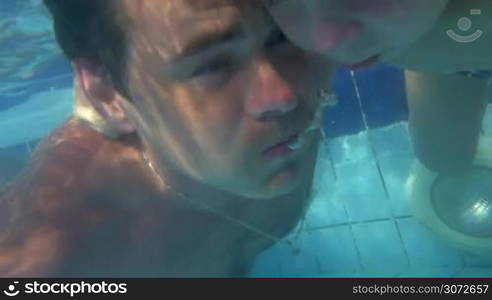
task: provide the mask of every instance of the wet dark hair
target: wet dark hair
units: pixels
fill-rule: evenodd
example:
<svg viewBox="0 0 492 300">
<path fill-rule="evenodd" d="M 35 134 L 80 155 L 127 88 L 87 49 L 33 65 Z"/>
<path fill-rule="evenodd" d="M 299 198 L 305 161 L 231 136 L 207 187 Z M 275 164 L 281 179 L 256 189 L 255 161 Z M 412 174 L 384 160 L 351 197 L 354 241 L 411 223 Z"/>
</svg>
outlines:
<svg viewBox="0 0 492 300">
<path fill-rule="evenodd" d="M 121 4 L 114 0 L 43 0 L 45 5 L 49 10 L 53 18 L 55 34 L 58 42 L 62 50 L 69 60 L 73 60 L 79 58 L 85 58 L 103 66 L 106 70 L 117 90 L 128 97 L 126 80 L 127 35 L 124 26 L 123 18 L 124 12 Z"/>
</svg>

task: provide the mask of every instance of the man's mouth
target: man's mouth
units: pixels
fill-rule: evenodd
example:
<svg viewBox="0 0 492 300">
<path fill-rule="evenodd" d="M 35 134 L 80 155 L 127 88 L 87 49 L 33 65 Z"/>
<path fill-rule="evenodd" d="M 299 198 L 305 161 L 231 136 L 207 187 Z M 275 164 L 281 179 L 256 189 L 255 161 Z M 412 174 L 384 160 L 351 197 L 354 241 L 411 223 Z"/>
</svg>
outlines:
<svg viewBox="0 0 492 300">
<path fill-rule="evenodd" d="M 300 149 L 305 145 L 308 140 L 308 136 L 311 132 L 319 129 L 319 126 L 313 122 L 310 126 L 299 134 L 294 135 L 284 140 L 283 141 L 272 146 L 263 151 L 263 157 L 267 158 L 282 157 L 287 156 L 295 152 Z"/>
<path fill-rule="evenodd" d="M 266 149 L 263 153 L 263 156 L 267 158 L 280 157 L 288 156 L 288 155 L 292 154 L 295 150 L 299 149 L 301 145 L 299 139 L 299 135 L 295 135 L 291 137 Z"/>
<path fill-rule="evenodd" d="M 306 143 L 311 132 L 314 131 L 320 130 L 322 123 L 322 117 L 326 104 L 324 101 L 320 101 L 312 119 L 308 125 L 301 131 L 296 132 L 300 132 L 282 140 L 282 141 L 273 145 L 269 147 L 263 151 L 262 156 L 266 158 L 282 157 L 287 156 L 293 153 L 303 147 Z"/>
</svg>

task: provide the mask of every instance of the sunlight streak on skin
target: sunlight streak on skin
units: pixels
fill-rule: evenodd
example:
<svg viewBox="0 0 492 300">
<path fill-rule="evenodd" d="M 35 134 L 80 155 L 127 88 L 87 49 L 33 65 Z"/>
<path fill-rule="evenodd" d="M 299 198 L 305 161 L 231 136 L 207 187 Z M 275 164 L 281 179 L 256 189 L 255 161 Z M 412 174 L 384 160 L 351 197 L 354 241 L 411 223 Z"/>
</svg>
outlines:
<svg viewBox="0 0 492 300">
<path fill-rule="evenodd" d="M 28 237 L 26 237 L 22 248 L 13 248 L 4 250 L 0 250 L 0 274 L 4 277 L 18 277 L 33 276 L 33 274 L 37 274 L 36 276 L 43 276 L 38 274 L 45 273 L 53 268 L 52 264 L 60 254 L 60 236 L 56 229 L 48 228 L 39 228 Z"/>
<path fill-rule="evenodd" d="M 199 115 L 201 112 L 197 110 L 192 107 L 192 102 L 189 95 L 188 91 L 184 89 L 177 89 L 174 95 L 175 99 L 181 99 L 182 114 L 182 120 L 187 120 L 189 121 L 185 124 L 187 128 L 188 134 L 188 138 L 195 143 L 194 149 L 198 151 L 205 151 L 202 147 L 207 145 L 211 148 L 210 142 L 207 135 L 201 133 L 205 130 L 202 125 L 199 121 L 201 119 Z M 216 151 L 219 149 L 215 149 L 207 152 L 207 156 L 208 154 L 212 160 L 218 160 L 221 156 L 220 151 Z"/>
<path fill-rule="evenodd" d="M 195 149 L 199 149 L 198 147 L 199 143 L 196 142 L 200 140 L 199 132 L 204 130 L 199 126 L 198 122 L 193 122 L 197 117 L 190 114 L 194 112 L 191 108 L 184 109 L 179 113 L 183 113 L 181 120 L 191 120 L 183 127 L 188 127 L 187 131 L 189 134 L 183 136 L 191 136 L 191 142 L 195 141 L 195 145 Z M 186 162 L 182 153 L 190 152 L 185 149 L 177 149 L 181 148 L 178 142 L 172 142 L 170 135 L 161 132 L 159 135 L 166 139 L 166 147 L 170 147 L 172 151 L 178 156 L 178 162 L 188 170 L 188 172 L 197 176 L 196 172 L 192 172 L 191 162 Z M 153 46 L 151 52 L 152 53 L 157 53 L 164 61 L 168 61 L 169 55 L 164 53 L 169 53 L 172 51 L 167 51 L 161 47 L 157 47 Z M 154 80 L 149 80 L 148 85 L 152 86 L 156 93 L 155 97 L 164 98 L 166 98 L 159 95 L 160 87 Z M 152 7 L 148 7 L 145 9 L 150 9 L 153 14 L 171 14 L 171 6 L 167 5 L 163 11 L 157 12 Z M 173 39 L 171 48 L 173 48 L 175 52 L 181 51 L 181 45 L 177 43 L 177 39 Z M 148 45 L 146 37 L 142 36 L 137 36 L 138 40 L 145 42 L 139 44 Z M 156 104 L 151 103 L 151 111 L 155 112 L 159 110 Z M 143 74 L 135 75 L 142 83 L 144 78 Z M 183 94 L 178 97 L 183 100 L 189 98 L 187 94 Z M 162 126 L 166 123 L 155 117 L 155 121 L 159 123 Z M 191 101 L 180 101 L 181 104 L 188 103 L 191 105 Z M 146 128 L 146 132 L 152 132 L 151 128 Z M 135 54 L 139 53 L 139 49 L 135 49 Z M 216 151 L 217 155 L 220 156 L 220 152 Z M 163 18 L 167 22 L 169 18 Z M 144 94 L 144 98 L 149 96 Z M 177 94 L 181 93 L 178 89 Z M 215 160 L 219 161 L 216 156 Z M 220 26 L 220 23 L 215 25 Z M 188 118 L 182 118 L 186 116 Z"/>
<path fill-rule="evenodd" d="M 173 12 L 172 8 L 171 3 L 169 0 L 162 12 L 162 14 L 159 14 L 159 10 L 154 10 L 154 14 L 157 14 L 157 18 L 161 17 L 159 16 L 164 16 L 164 20 L 167 30 L 172 29 L 173 25 L 171 22 L 172 18 L 171 18 L 167 16 L 171 16 Z M 179 41 L 179 38 L 175 35 L 167 34 L 166 36 L 170 38 L 169 42 L 173 45 L 173 49 L 175 49 L 175 51 L 182 51 L 182 45 Z"/>
<path fill-rule="evenodd" d="M 150 27 L 153 30 L 158 30 L 162 32 L 161 37 L 175 37 L 170 32 L 172 29 L 173 25 L 170 18 L 162 16 L 166 16 L 171 15 L 171 1 L 167 1 L 164 8 L 160 3 L 156 8 L 156 3 L 147 1 L 127 1 L 126 4 L 127 9 L 131 11 L 144 11 L 148 12 L 153 16 L 145 20 L 131 20 L 137 27 L 139 22 L 146 27 Z M 134 52 L 138 52 L 143 50 L 147 53 L 151 55 L 156 53 L 161 57 L 163 61 L 167 61 L 171 58 L 169 51 L 167 53 L 165 48 L 155 47 L 156 41 L 149 41 L 145 35 L 141 34 L 131 33 L 131 39 L 133 40 L 131 44 L 135 45 L 139 45 L 139 49 L 130 49 Z M 146 20 L 150 20 L 154 18 L 160 19 L 164 22 L 165 26 L 162 26 L 157 29 L 150 24 L 147 24 Z M 175 49 L 180 47 L 175 38 L 165 40 L 165 45 L 172 45 Z"/>
<path fill-rule="evenodd" d="M 159 117 L 161 109 L 158 105 L 161 101 L 150 101 L 153 99 L 168 99 L 170 96 L 165 92 L 163 87 L 153 79 L 139 73 L 135 70 L 132 71 L 136 86 L 142 86 L 146 92 L 141 96 L 133 94 L 132 97 L 136 101 L 145 101 L 145 105 L 150 106 L 143 111 L 148 111 L 153 117 L 153 121 L 157 123 L 155 128 L 167 128 L 165 120 L 161 117 Z M 168 129 L 166 132 L 162 131 L 155 133 L 153 128 L 149 128 L 150 124 L 141 118 L 143 116 L 139 113 L 135 112 L 133 115 L 138 118 L 136 123 L 143 127 L 143 131 L 146 137 L 157 135 L 161 141 L 165 141 L 165 147 L 174 155 L 176 160 L 175 164 L 181 167 L 194 177 L 199 176 L 189 162 L 186 160 L 185 155 L 188 151 L 181 146 L 179 142 L 172 135 Z M 178 120 L 183 120 L 183 116 L 175 116 Z M 144 77 L 146 81 L 144 83 Z M 152 90 L 152 94 L 149 94 Z"/>
<path fill-rule="evenodd" d="M 166 128 L 169 130 L 154 133 L 160 137 L 161 141 L 166 141 L 165 147 L 170 149 L 175 157 L 177 165 L 183 168 L 189 174 L 195 178 L 197 178 L 198 174 L 190 161 L 186 159 L 186 153 L 190 153 L 189 149 L 185 149 L 186 143 L 182 143 L 178 140 L 178 137 L 173 137 L 172 129 L 169 129 L 164 118 L 160 117 L 161 108 L 157 105 L 159 101 L 150 101 L 152 105 L 152 112 L 159 114 L 153 117 L 158 124 L 157 128 Z M 192 142 L 197 140 L 189 138 L 195 133 L 190 128 L 194 122 L 190 119 L 186 119 L 184 114 L 187 110 L 176 110 L 173 111 L 177 114 L 176 119 L 176 123 L 180 123 L 186 131 L 188 133 L 181 135 Z M 149 82 L 152 87 L 149 89 L 160 93 L 152 97 L 154 98 L 159 97 L 166 100 L 166 97 L 162 97 L 163 89 L 153 78 Z M 198 144 L 195 141 L 193 149 L 198 149 Z M 185 124 L 182 120 L 190 120 Z M 187 98 L 180 98 L 181 100 L 185 100 Z"/>
</svg>

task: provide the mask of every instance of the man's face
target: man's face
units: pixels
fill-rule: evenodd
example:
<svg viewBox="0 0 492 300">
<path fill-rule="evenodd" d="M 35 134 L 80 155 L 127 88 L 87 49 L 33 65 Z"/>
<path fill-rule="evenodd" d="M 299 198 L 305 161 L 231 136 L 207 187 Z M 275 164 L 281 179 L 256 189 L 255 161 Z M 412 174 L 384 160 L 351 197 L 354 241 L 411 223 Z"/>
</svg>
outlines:
<svg viewBox="0 0 492 300">
<path fill-rule="evenodd" d="M 317 96 L 319 88 L 328 88 L 333 70 L 332 64 L 316 55 L 310 55 L 291 44 L 269 20 L 261 5 L 257 5 L 256 1 L 218 0 L 187 1 L 183 0 L 146 0 L 142 1 L 125 1 L 125 8 L 131 21 L 130 55 L 128 63 L 128 79 L 132 102 L 126 105 L 130 118 L 143 140 L 153 152 L 161 167 L 171 172 L 178 172 L 213 187 L 246 197 L 267 198 L 281 195 L 293 190 L 297 183 L 312 173 L 312 160 L 316 151 L 319 131 L 305 131 L 313 121 L 321 99 Z M 293 137 L 303 141 L 298 149 L 293 150 L 284 143 Z"/>
</svg>

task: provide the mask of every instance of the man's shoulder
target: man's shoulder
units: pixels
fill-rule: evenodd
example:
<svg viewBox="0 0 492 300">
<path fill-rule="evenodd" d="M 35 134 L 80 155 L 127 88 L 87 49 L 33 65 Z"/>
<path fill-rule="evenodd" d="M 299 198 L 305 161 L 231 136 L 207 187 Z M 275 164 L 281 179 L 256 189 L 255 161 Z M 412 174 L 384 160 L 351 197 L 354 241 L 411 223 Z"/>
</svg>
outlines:
<svg viewBox="0 0 492 300">
<path fill-rule="evenodd" d="M 137 166 L 139 162 L 139 158 L 138 154 L 140 149 L 136 138 L 112 139 L 87 126 L 75 119 L 70 119 L 62 126 L 41 142 L 33 154 L 30 168 L 41 168 L 37 171 L 48 171 L 53 176 L 60 176 L 64 177 L 68 174 L 76 175 L 79 177 L 90 174 L 96 176 L 106 170 L 122 171 L 118 168 L 130 166 L 132 161 L 134 163 L 133 167 Z M 59 173 L 67 174 L 63 176 Z"/>
<path fill-rule="evenodd" d="M 33 160 L 35 160 L 39 157 L 45 159 L 49 159 L 56 155 L 58 161 L 62 159 L 62 163 L 66 161 L 79 161 L 85 159 L 93 158 L 98 153 L 99 149 L 109 142 L 109 139 L 103 136 L 103 135 L 79 122 L 75 119 L 70 119 L 42 141 L 34 153 Z"/>
<path fill-rule="evenodd" d="M 91 128 L 85 126 L 74 119 L 70 119 L 47 137 L 41 141 L 34 151 L 30 161 L 18 177 L 4 189 L 0 195 L 3 198 L 30 198 L 29 202 L 40 201 L 66 201 L 72 199 L 85 197 L 88 191 L 104 185 L 105 176 L 109 176 L 112 171 L 116 173 L 123 171 L 112 165 L 110 161 L 121 161 L 125 151 L 129 146 L 123 145 L 107 138 Z"/>
<path fill-rule="evenodd" d="M 12 262 L 6 265 L 0 259 L 0 276 L 7 274 L 26 276 L 45 274 L 52 274 L 54 268 L 64 263 L 70 247 L 89 238 L 93 233 L 104 229 L 104 224 L 111 223 L 109 219 L 121 217 L 120 214 L 125 214 L 128 203 L 123 203 L 125 199 L 116 198 L 112 191 L 126 188 L 136 190 L 144 189 L 141 184 L 132 185 L 129 178 L 139 178 L 139 173 L 135 168 L 138 164 L 136 157 L 126 157 L 128 152 L 137 151 L 127 144 L 110 140 L 92 129 L 80 124 L 74 120 L 69 120 L 40 143 L 34 153 L 31 161 L 22 173 L 0 195 L 0 255 Z M 30 249 L 36 249 L 37 253 L 45 253 L 50 258 L 34 257 L 28 258 L 24 256 Z M 30 264 L 25 271 L 13 269 L 9 266 L 20 267 L 17 262 L 29 260 Z M 112 162 L 126 160 L 123 167 Z M 114 171 L 116 179 L 106 177 L 111 176 Z M 116 176 L 126 172 L 127 176 Z M 113 186 L 120 180 L 118 187 Z"/>
</svg>

